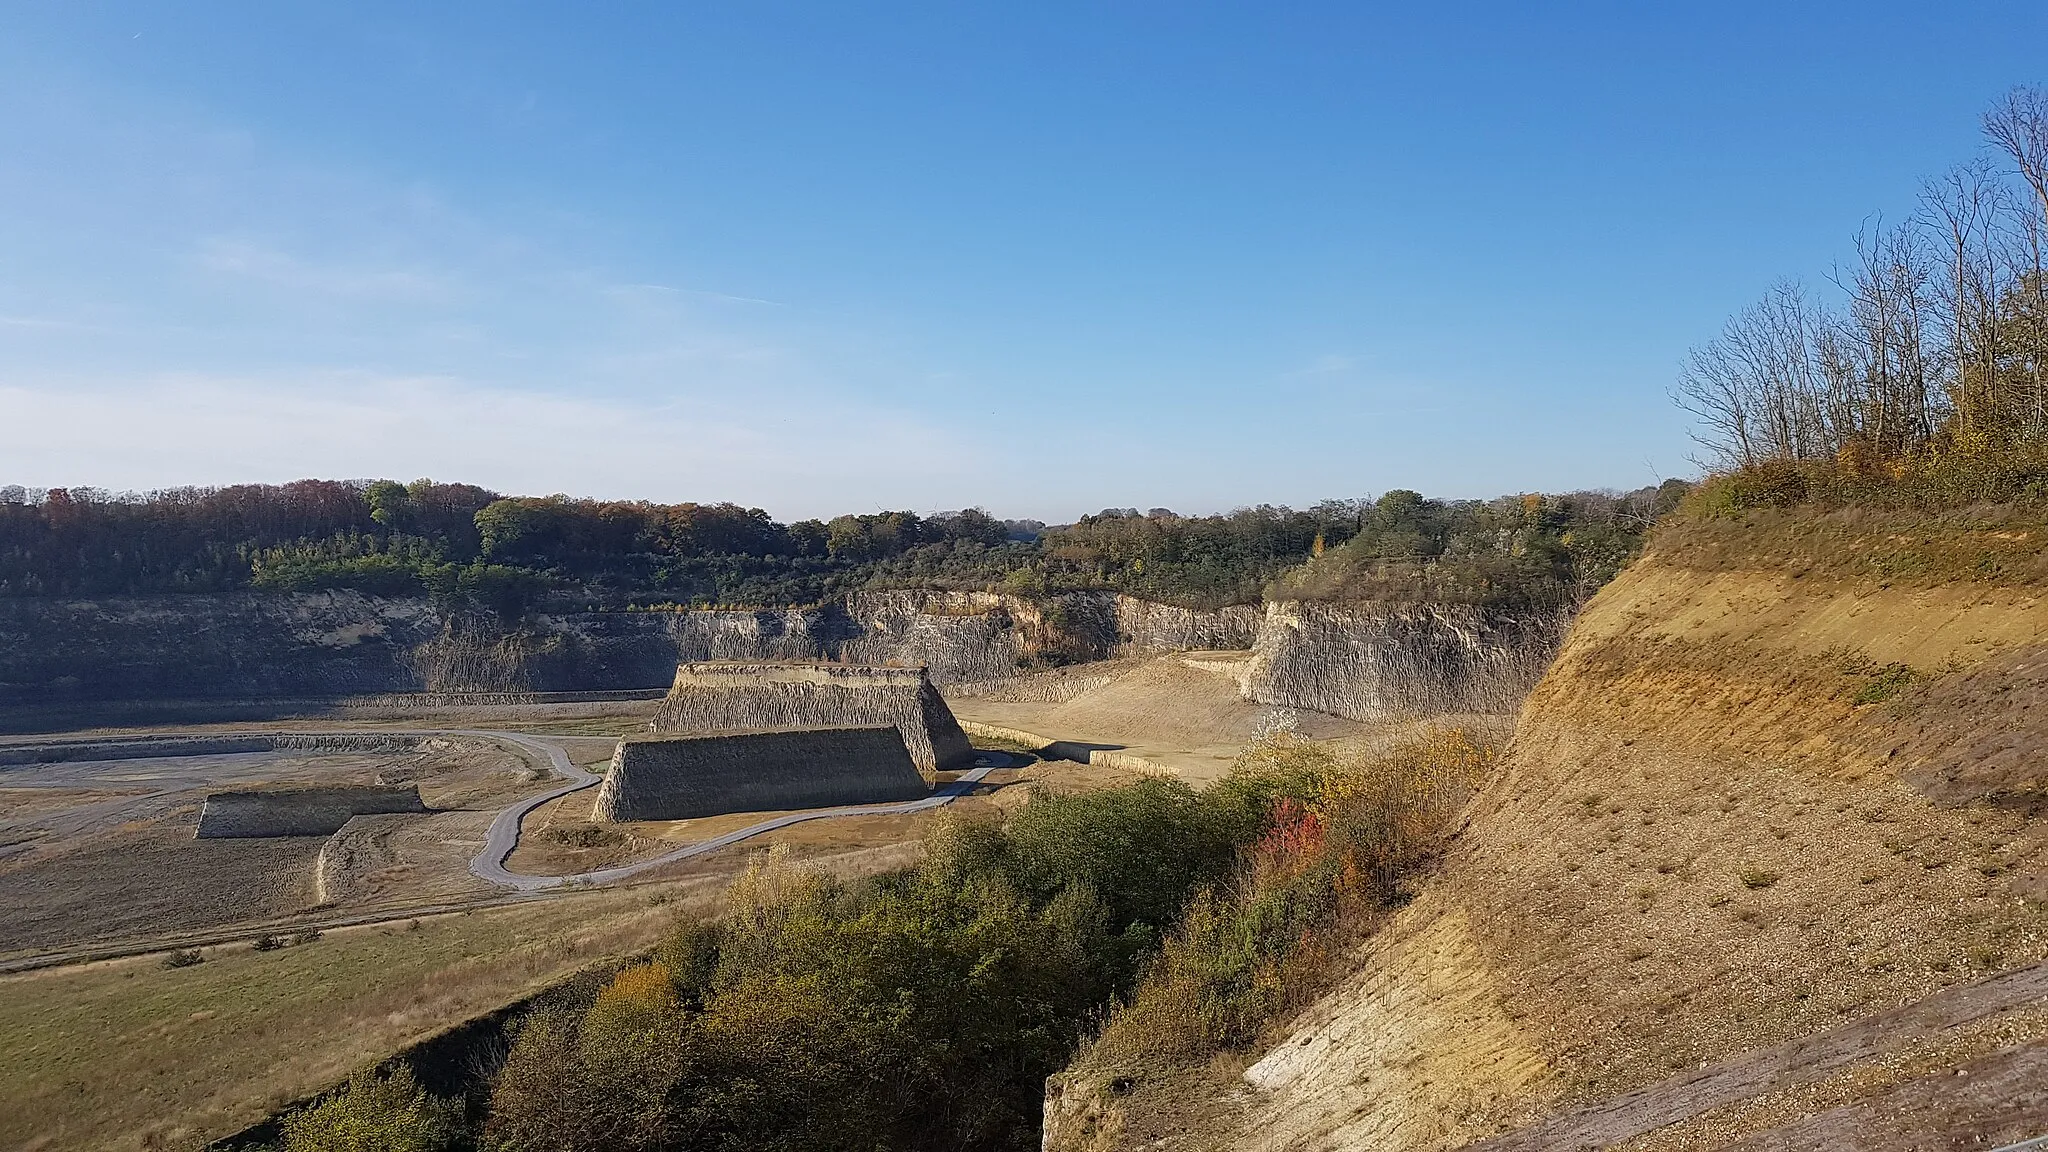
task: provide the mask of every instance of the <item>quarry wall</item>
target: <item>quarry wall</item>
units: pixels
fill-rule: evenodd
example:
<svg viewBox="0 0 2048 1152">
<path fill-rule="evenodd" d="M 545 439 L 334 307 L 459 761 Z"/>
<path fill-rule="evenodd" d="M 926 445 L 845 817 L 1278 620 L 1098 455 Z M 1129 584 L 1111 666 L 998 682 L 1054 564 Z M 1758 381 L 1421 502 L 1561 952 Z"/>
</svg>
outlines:
<svg viewBox="0 0 2048 1152">
<path fill-rule="evenodd" d="M 343 733 L 256 733 L 215 736 L 150 736 L 95 738 L 0 745 L 0 767 L 27 764 L 95 761 L 287 751 L 334 753 L 412 752 L 429 743 L 498 747 L 492 741 L 447 735 L 423 736 L 399 734 Z"/>
<path fill-rule="evenodd" d="M 1360 720 L 1375 720 L 1401 715 L 1455 712 L 1512 712 L 1540 677 L 1556 650 L 1568 621 L 1562 613 L 1519 613 L 1462 604 L 1332 604 L 1312 602 L 1268 603 L 1242 683 L 1245 696 L 1257 703 L 1312 710 Z"/>
<path fill-rule="evenodd" d="M 326 696 L 395 691 L 416 686 L 405 656 L 437 634 L 440 625 L 426 601 L 372 599 L 350 591 L 287 596 L 246 594 L 86 599 L 0 597 L 0 703 L 63 699 Z"/>
<path fill-rule="evenodd" d="M 680 820 L 730 813 L 814 808 L 914 800 L 924 798 L 928 790 L 897 728 L 877 726 L 706 736 L 637 738 L 620 741 L 595 803 L 596 821 Z"/>
<path fill-rule="evenodd" d="M 450 701 L 548 693 L 639 692 L 670 685 L 679 662 L 811 660 L 928 668 L 933 682 L 972 694 L 1073 691 L 1054 679 L 1019 683 L 1019 668 L 1094 661 L 1183 649 L 1255 649 L 1257 656 L 1243 683 L 1249 699 L 1368 720 L 1405 707 L 1454 707 L 1519 695 L 1555 647 L 1558 624 L 1456 605 L 1385 606 L 1284 603 L 1197 611 L 1104 592 L 1069 594 L 1040 603 L 987 592 L 884 591 L 856 594 L 809 609 L 598 612 L 538 616 L 511 633 L 445 627 L 424 600 L 383 600 L 349 592 L 276 595 L 168 596 L 80 601 L 51 598 L 0 598 L 0 705 L 150 699 L 376 696 L 425 692 Z"/>
<path fill-rule="evenodd" d="M 372 814 L 427 813 L 416 785 L 399 786 L 329 786 L 220 792 L 207 795 L 195 835 L 199 839 L 328 835 L 338 832 L 352 817 Z"/>
<path fill-rule="evenodd" d="M 655 731 L 665 733 L 707 733 L 797 727 L 891 726 L 897 730 L 915 765 L 927 774 L 972 760 L 973 751 L 950 709 L 922 669 L 812 663 L 727 662 L 684 663 L 676 670 L 673 685 L 653 723 Z"/>
</svg>

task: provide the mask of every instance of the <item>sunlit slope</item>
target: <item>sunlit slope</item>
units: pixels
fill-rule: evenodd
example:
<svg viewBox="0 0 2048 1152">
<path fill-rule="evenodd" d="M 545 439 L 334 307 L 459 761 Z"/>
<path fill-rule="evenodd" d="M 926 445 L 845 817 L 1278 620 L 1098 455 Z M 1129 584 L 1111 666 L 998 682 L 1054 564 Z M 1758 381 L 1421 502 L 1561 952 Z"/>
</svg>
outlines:
<svg viewBox="0 0 2048 1152">
<path fill-rule="evenodd" d="M 1048 738 L 1121 748 L 1199 784 L 1220 777 L 1262 723 L 1271 721 L 1276 709 L 1246 700 L 1240 681 L 1250 653 L 1199 651 L 1081 665 L 1068 670 L 1074 691 L 1053 693 L 1038 701 L 982 697 L 950 697 L 951 706 L 962 719 L 1026 731 Z M 1351 736 L 1370 730 L 1370 725 L 1312 712 L 1286 709 L 1298 731 L 1317 739 Z"/>
<path fill-rule="evenodd" d="M 1841 1059 L 1802 1070 L 1797 1051 L 1719 1096 L 1674 1094 L 1667 1082 L 1735 1055 L 1838 1028 L 2048 955 L 2048 871 L 2038 810 L 2048 769 L 2048 606 L 2035 582 L 2046 531 L 2037 524 L 1943 524 L 1786 514 L 1745 523 L 1684 518 L 1665 525 L 1645 557 L 1593 599 L 1522 715 L 1513 749 L 1436 875 L 1363 953 L 1349 982 L 1309 1010 L 1246 1074 L 1256 1091 L 1230 1144 L 1261 1148 L 1448 1148 L 1652 1085 L 1647 1103 L 1622 1105 L 1603 1146 L 1720 1148 L 1820 1109 L 1933 1109 L 1943 1093 L 1905 1093 L 1917 1080 L 2048 1033 L 2048 1009 L 2022 987 L 1996 1013 L 1957 1009 L 1907 1028 L 1876 1025 L 1830 1034 Z"/>
</svg>

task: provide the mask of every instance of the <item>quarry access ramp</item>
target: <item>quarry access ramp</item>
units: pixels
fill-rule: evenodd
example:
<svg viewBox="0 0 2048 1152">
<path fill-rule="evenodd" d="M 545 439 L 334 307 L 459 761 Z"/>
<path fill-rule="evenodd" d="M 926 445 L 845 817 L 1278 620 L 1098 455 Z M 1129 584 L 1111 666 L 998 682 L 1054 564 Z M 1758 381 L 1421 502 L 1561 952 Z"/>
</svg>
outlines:
<svg viewBox="0 0 2048 1152">
<path fill-rule="evenodd" d="M 493 737 L 546 756 L 566 784 L 520 801 L 497 814 L 489 827 L 484 848 L 472 859 L 469 871 L 480 879 L 523 893 L 535 893 L 569 885 L 607 883 L 681 860 L 703 855 L 772 831 L 813 820 L 835 817 L 915 813 L 940 807 L 969 792 L 991 772 L 1023 763 L 1022 759 L 1003 752 L 978 752 L 974 766 L 958 779 L 921 800 L 822 809 L 779 816 L 644 860 L 589 872 L 551 876 L 513 873 L 503 865 L 517 844 L 521 822 L 534 809 L 553 800 L 599 784 L 604 778 L 578 768 L 559 745 L 519 733 L 473 731 L 462 734 Z"/>
</svg>

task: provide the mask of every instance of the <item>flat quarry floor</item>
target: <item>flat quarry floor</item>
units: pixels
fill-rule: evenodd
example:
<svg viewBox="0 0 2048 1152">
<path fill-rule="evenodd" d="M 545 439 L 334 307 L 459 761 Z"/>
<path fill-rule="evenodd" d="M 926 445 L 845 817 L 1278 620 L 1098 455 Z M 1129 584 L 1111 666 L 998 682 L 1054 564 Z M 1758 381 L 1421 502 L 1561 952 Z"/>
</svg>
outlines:
<svg viewBox="0 0 2048 1152">
<path fill-rule="evenodd" d="M 1030 784 L 1078 790 L 1137 780 L 1137 773 L 1052 761 L 997 772 L 948 809 L 917 814 L 810 821 L 698 858 L 655 868 L 624 885 L 516 898 L 471 879 L 466 869 L 493 814 L 552 783 L 536 762 L 501 746 L 457 741 L 406 753 L 253 753 L 0 767 L 0 962 L 107 949 L 156 951 L 0 975 L 0 1150 L 190 1148 L 231 1133 L 433 1033 L 527 995 L 588 965 L 647 947 L 678 917 L 710 914 L 726 882 L 770 845 L 845 875 L 912 865 L 920 837 L 947 814 L 992 814 L 1024 802 Z M 346 862 L 325 894 L 316 890 L 314 861 L 329 837 L 193 840 L 205 792 L 264 784 L 369 782 L 416 781 L 432 815 L 357 817 L 346 836 Z M 532 813 L 513 866 L 560 874 L 653 855 L 774 815 L 747 812 L 708 820 L 622 826 L 625 844 L 585 843 L 594 788 Z M 618 736 L 645 730 L 644 707 L 582 708 L 511 717 L 482 710 L 317 725 L 303 720 L 149 729 L 167 735 L 273 728 L 298 732 L 453 727 L 548 734 L 588 768 L 605 763 Z M 163 950 L 196 944 L 200 964 L 167 969 Z M 254 938 L 273 931 L 291 943 L 257 952 Z M 310 939 L 294 935 L 305 924 L 327 925 Z"/>
<path fill-rule="evenodd" d="M 409 818 L 387 863 L 410 874 L 408 897 L 422 902 L 496 895 L 467 877 L 467 858 L 481 845 L 489 814 L 518 795 L 543 785 L 533 763 L 499 746 L 467 742 L 426 744 L 417 752 L 367 753 L 261 752 L 0 766 L 0 958 L 112 940 L 146 940 L 244 923 L 276 921 L 336 903 L 318 891 L 314 872 L 325 836 L 196 840 L 194 834 L 204 796 L 211 791 L 267 785 L 416 783 L 435 815 Z M 358 902 L 389 897 L 395 885 L 366 886 Z"/>
<path fill-rule="evenodd" d="M 227 1135 L 430 1034 L 534 992 L 590 964 L 648 947 L 678 918 L 712 914 L 727 881 L 769 845 L 841 875 L 861 875 L 915 864 L 921 836 L 948 813 L 991 815 L 1026 801 L 1029 783 L 1073 790 L 1138 780 L 1136 773 L 1054 761 L 998 772 L 949 808 L 912 815 L 818 820 L 642 874 L 630 884 L 486 902 L 466 910 L 331 929 L 314 939 L 259 953 L 247 938 L 199 949 L 201 964 L 171 970 L 154 954 L 0 975 L 0 1118 L 0 1150 L 188 1148 Z M 759 819 L 762 814 L 736 814 L 715 820 L 627 826 L 651 853 Z M 412 824 L 420 836 L 454 833 L 452 824 L 430 834 L 431 821 L 474 818 L 478 837 L 487 813 L 444 813 Z M 549 862 L 580 870 L 590 862 L 569 851 Z M 385 878 L 395 892 L 417 883 L 398 875 Z"/>
<path fill-rule="evenodd" d="M 1274 709 L 1246 700 L 1239 690 L 1236 670 L 1243 654 L 1187 652 L 1140 661 L 1118 661 L 1098 666 L 1116 677 L 1107 684 L 1060 703 L 1011 702 L 974 697 L 947 700 L 958 719 L 1025 731 L 1049 740 L 1063 740 L 1122 751 L 1148 760 L 1199 786 L 1221 777 Z M 1368 725 L 1318 713 L 1296 712 L 1295 721 L 1299 733 L 1315 740 L 1354 737 L 1368 731 Z M 1084 676 L 1097 666 L 1079 665 L 1067 671 Z"/>
</svg>

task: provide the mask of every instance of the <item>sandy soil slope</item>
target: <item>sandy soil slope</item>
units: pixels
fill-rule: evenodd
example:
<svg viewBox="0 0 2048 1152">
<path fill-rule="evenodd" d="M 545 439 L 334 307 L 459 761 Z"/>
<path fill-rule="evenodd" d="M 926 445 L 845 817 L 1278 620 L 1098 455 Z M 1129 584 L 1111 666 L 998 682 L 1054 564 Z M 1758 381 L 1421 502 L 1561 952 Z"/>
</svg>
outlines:
<svg viewBox="0 0 2048 1152">
<path fill-rule="evenodd" d="M 1510 754 L 1418 898 L 1360 950 L 1353 977 L 1295 1020 L 1234 1082 L 1211 1081 L 1204 1125 L 1161 1125 L 1134 1114 L 1126 1131 L 1162 1133 L 1159 1148 L 1449 1149 L 1589 1108 L 1619 1109 L 1627 1122 L 1593 1133 L 1565 1120 L 1500 1147 L 1918 1147 L 1911 1133 L 1972 1124 L 1989 1139 L 2048 1131 L 2037 1093 L 1992 1118 L 1983 1092 L 1940 1091 L 1941 1078 L 1982 1065 L 1985 1077 L 2020 1077 L 2048 1037 L 2048 998 L 2023 979 L 1994 1014 L 1944 1015 L 1933 997 L 2048 958 L 2048 828 L 2048 598 L 2029 580 L 1982 574 L 1912 580 L 1855 560 L 1940 529 L 1858 522 L 1829 538 L 1850 560 L 1820 564 L 1810 550 L 1742 547 L 1742 525 L 1683 524 L 1661 533 L 1650 554 L 1593 599 L 1522 715 Z M 1892 1133 L 1865 1145 L 1829 1141 L 1827 1126 Z M 1808 1044 L 1834 1045 L 1839 1059 L 1820 1070 Z M 1915 1031 L 1897 1014 L 1930 1004 Z M 1728 1090 L 1700 1095 L 1702 1076 Z"/>
</svg>

